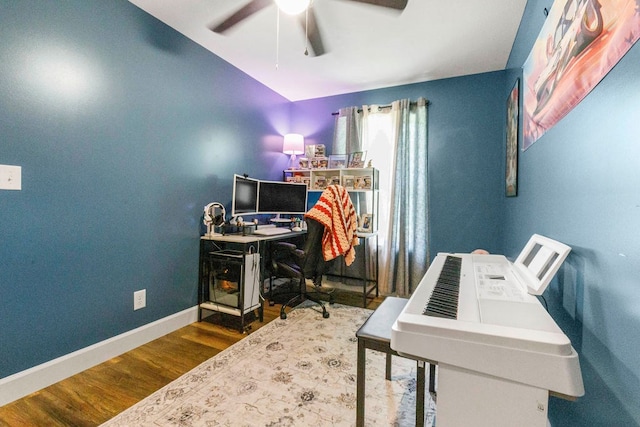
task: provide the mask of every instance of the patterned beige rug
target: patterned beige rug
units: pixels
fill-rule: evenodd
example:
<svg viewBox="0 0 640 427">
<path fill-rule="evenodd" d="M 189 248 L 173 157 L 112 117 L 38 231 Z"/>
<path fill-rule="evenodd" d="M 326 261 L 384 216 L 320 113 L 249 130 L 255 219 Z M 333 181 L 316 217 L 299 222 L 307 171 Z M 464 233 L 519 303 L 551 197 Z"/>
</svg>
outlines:
<svg viewBox="0 0 640 427">
<path fill-rule="evenodd" d="M 316 309 L 299 307 L 291 311 L 286 320 L 277 319 L 205 362 L 103 425 L 109 427 L 128 426 L 355 426 L 356 404 L 356 375 L 357 343 L 355 333 L 373 311 L 336 304 L 329 307 L 330 318 L 324 319 Z M 411 426 L 415 424 L 415 361 L 394 357 L 391 382 L 384 379 L 384 354 L 367 350 L 366 413 L 365 426 Z M 426 425 L 431 426 L 435 413 L 435 405 L 426 392 L 428 400 L 425 404 Z"/>
</svg>

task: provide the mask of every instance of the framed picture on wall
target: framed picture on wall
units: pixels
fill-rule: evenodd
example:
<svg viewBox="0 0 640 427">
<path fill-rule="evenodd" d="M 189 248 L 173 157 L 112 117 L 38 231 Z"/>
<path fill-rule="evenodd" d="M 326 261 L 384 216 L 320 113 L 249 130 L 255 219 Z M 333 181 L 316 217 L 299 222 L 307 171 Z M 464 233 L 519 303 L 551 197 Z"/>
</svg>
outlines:
<svg viewBox="0 0 640 427">
<path fill-rule="evenodd" d="M 505 182 L 505 193 L 507 197 L 513 197 L 517 195 L 518 161 L 519 137 L 520 130 L 519 127 L 519 87 L 520 79 L 517 78 L 507 100 L 506 145 L 506 159 Z"/>
</svg>

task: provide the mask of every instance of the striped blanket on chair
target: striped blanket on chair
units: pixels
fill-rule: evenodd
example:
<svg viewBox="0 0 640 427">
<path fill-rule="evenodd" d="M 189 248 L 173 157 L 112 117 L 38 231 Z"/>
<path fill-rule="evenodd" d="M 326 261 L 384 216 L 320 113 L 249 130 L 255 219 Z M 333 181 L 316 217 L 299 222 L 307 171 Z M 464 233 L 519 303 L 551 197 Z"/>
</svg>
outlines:
<svg viewBox="0 0 640 427">
<path fill-rule="evenodd" d="M 355 251 L 354 246 L 358 245 L 359 241 L 356 235 L 357 223 L 357 217 L 355 210 L 348 193 L 345 188 L 339 185 L 330 185 L 324 191 L 315 205 L 305 214 L 305 218 L 311 218 L 321 223 L 324 227 L 324 232 L 322 242 L 322 250 L 325 261 L 328 261 L 343 255 L 347 266 L 351 265 L 355 258 Z"/>
</svg>

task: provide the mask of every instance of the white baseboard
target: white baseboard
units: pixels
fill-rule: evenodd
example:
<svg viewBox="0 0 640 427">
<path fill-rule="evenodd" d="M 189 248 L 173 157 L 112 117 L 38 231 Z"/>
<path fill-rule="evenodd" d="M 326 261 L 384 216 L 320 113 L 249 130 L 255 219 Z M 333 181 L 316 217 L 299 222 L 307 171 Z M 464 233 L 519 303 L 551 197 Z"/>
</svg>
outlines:
<svg viewBox="0 0 640 427">
<path fill-rule="evenodd" d="M 197 321 L 198 313 L 198 308 L 195 306 L 95 344 L 9 376 L 4 378 L 0 379 L 0 407 L 92 367 L 167 334 Z"/>
</svg>

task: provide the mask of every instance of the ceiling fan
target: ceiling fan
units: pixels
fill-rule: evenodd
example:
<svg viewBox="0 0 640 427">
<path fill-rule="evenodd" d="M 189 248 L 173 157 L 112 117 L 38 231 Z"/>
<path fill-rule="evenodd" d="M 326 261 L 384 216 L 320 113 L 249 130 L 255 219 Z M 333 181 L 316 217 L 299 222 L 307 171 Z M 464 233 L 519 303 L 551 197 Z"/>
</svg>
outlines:
<svg viewBox="0 0 640 427">
<path fill-rule="evenodd" d="M 314 0 L 251 0 L 220 23 L 216 24 L 210 28 L 214 32 L 222 34 L 245 19 L 259 11 L 275 3 L 279 7 L 281 11 L 291 15 L 299 15 L 299 20 L 306 32 L 308 41 L 315 57 L 326 53 L 313 9 L 313 4 Z M 346 0 L 351 2 L 363 3 L 398 10 L 404 10 L 407 4 L 408 0 Z M 288 10 L 288 5 L 292 3 L 299 8 Z M 301 12 L 308 12 L 305 14 Z"/>
</svg>

